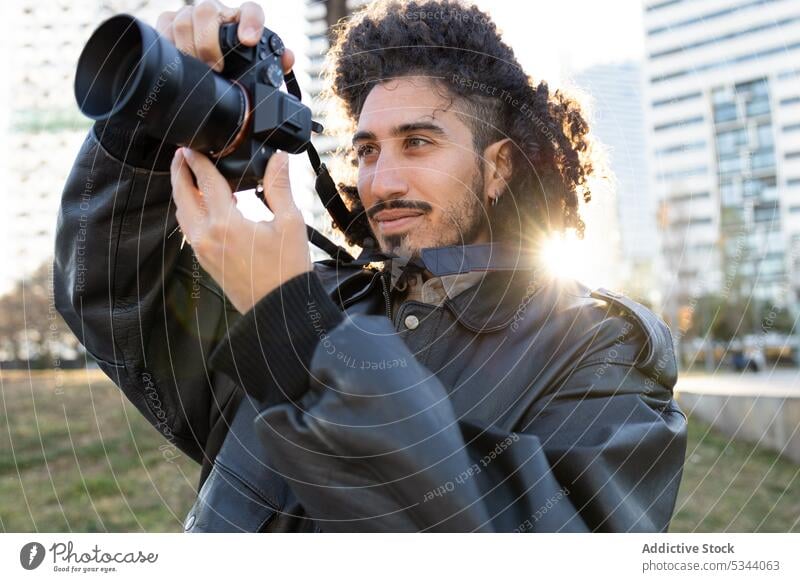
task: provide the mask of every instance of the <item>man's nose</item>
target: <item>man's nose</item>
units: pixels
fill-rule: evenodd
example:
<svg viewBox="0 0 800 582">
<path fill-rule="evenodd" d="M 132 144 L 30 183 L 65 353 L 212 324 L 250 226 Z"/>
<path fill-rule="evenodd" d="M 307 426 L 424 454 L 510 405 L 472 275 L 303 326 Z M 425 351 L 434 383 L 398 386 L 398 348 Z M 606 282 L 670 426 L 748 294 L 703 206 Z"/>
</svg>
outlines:
<svg viewBox="0 0 800 582">
<path fill-rule="evenodd" d="M 408 184 L 406 176 L 409 169 L 403 166 L 402 162 L 397 157 L 386 151 L 381 152 L 375 165 L 371 183 L 372 195 L 381 200 L 386 200 L 399 198 L 405 196 L 408 191 Z"/>
</svg>

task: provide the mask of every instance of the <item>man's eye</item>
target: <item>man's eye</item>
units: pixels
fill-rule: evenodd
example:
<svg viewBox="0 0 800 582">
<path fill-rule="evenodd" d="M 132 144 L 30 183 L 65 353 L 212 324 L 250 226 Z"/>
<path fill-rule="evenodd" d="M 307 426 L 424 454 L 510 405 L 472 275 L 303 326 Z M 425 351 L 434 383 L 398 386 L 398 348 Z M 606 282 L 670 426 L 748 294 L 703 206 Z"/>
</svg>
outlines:
<svg viewBox="0 0 800 582">
<path fill-rule="evenodd" d="M 375 153 L 375 147 L 370 144 L 366 144 L 360 145 L 356 148 L 356 153 L 358 158 L 360 159 L 364 157 Z"/>
<path fill-rule="evenodd" d="M 418 147 L 426 145 L 430 143 L 430 141 L 424 138 L 418 137 L 412 137 L 407 140 L 407 144 L 412 147 Z"/>
</svg>

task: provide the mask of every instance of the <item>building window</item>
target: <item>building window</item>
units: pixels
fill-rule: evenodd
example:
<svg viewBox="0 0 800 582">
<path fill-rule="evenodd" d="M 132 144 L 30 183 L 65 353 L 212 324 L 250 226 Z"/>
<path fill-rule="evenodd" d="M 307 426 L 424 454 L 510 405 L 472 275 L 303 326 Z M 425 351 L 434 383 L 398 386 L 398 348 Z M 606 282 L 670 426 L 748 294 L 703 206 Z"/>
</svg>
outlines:
<svg viewBox="0 0 800 582">
<path fill-rule="evenodd" d="M 696 167 L 659 173 L 656 178 L 660 181 L 664 181 L 683 178 L 687 177 L 703 175 L 707 174 L 708 170 L 708 166 L 700 166 Z"/>
<path fill-rule="evenodd" d="M 695 117 L 689 118 L 672 122 L 661 124 L 654 126 L 654 131 L 662 131 L 676 128 L 689 126 L 699 124 L 703 122 L 703 116 L 697 116 Z"/>
<path fill-rule="evenodd" d="M 655 108 L 679 103 L 689 101 L 700 98 L 703 94 L 699 91 L 687 94 L 663 99 L 655 100 L 652 102 L 652 106 Z"/>
<path fill-rule="evenodd" d="M 800 17 L 790 17 L 763 24 L 738 31 L 711 37 L 691 43 L 667 49 L 654 52 L 649 55 L 650 59 L 655 59 L 675 54 L 684 54 L 690 50 L 720 43 L 767 30 L 788 26 L 800 20 Z"/>
<path fill-rule="evenodd" d="M 698 17 L 690 18 L 667 25 L 655 27 L 648 30 L 647 34 L 651 36 L 668 31 L 673 31 L 677 29 L 699 23 L 708 24 L 709 21 L 740 11 L 762 6 L 766 4 L 771 4 L 779 0 L 749 0 L 739 5 L 711 12 Z"/>
<path fill-rule="evenodd" d="M 654 84 L 692 74 L 698 74 L 707 71 L 756 60 L 761 60 L 772 55 L 781 54 L 800 49 L 800 41 L 786 44 L 755 52 L 741 55 L 724 60 L 695 66 L 690 69 L 686 69 L 660 75 L 651 78 L 650 82 Z"/>
<path fill-rule="evenodd" d="M 777 200 L 765 204 L 761 204 L 753 208 L 753 218 L 755 222 L 772 222 L 777 218 L 779 209 Z"/>
<path fill-rule="evenodd" d="M 680 144 L 661 148 L 655 151 L 655 155 L 669 155 L 702 149 L 706 148 L 706 142 L 703 140 L 693 142 Z"/>
<path fill-rule="evenodd" d="M 646 7 L 646 11 L 649 12 L 655 11 L 663 8 L 677 4 L 681 3 L 685 0 L 663 0 L 663 1 L 656 3 Z"/>
<path fill-rule="evenodd" d="M 716 107 L 714 111 L 714 121 L 717 123 L 722 123 L 736 120 L 738 116 L 737 106 L 734 102 Z"/>
<path fill-rule="evenodd" d="M 686 193 L 672 196 L 668 199 L 672 203 L 679 203 L 690 202 L 694 200 L 703 199 L 709 198 L 709 192 L 706 191 L 702 192 L 698 192 Z"/>
<path fill-rule="evenodd" d="M 767 150 L 759 151 L 754 152 L 751 158 L 751 168 L 754 170 L 762 170 L 768 168 L 775 168 L 775 159 L 774 152 L 771 148 Z"/>
<path fill-rule="evenodd" d="M 758 126 L 756 130 L 757 134 L 758 141 L 758 145 L 760 148 L 771 147 L 774 145 L 774 138 L 771 124 L 763 124 Z"/>
</svg>

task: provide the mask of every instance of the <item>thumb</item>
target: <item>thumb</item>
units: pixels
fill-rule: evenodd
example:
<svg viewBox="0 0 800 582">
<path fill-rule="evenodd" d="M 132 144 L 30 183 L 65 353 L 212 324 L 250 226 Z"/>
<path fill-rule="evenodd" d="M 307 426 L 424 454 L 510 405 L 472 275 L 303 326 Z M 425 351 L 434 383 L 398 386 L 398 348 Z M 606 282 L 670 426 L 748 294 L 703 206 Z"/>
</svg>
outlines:
<svg viewBox="0 0 800 582">
<path fill-rule="evenodd" d="M 281 151 L 273 154 L 270 158 L 267 165 L 263 182 L 264 193 L 268 206 L 275 216 L 296 210 L 292 195 L 289 174 L 289 157 L 287 153 Z"/>
<path fill-rule="evenodd" d="M 209 209 L 214 212 L 230 211 L 230 206 L 235 206 L 235 202 L 229 185 L 217 168 L 206 156 L 185 146 L 181 150 L 188 165 L 195 177 L 198 190 L 202 193 Z"/>
</svg>

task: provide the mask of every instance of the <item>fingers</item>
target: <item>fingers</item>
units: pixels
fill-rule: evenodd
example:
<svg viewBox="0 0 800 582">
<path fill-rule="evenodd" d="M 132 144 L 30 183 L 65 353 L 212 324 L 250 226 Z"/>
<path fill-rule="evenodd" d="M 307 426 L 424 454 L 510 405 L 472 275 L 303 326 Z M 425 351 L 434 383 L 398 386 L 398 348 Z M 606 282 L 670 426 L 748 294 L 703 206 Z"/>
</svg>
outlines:
<svg viewBox="0 0 800 582">
<path fill-rule="evenodd" d="M 172 28 L 173 22 L 177 13 L 173 11 L 165 11 L 159 15 L 156 25 L 156 29 L 159 34 L 174 43 L 174 38 Z"/>
<path fill-rule="evenodd" d="M 204 0 L 196 5 L 192 13 L 193 19 L 193 29 L 194 45 L 197 52 L 196 57 L 218 71 L 222 71 L 222 62 L 223 56 L 219 44 L 219 27 L 226 17 L 231 18 L 236 12 L 225 7 L 216 0 Z"/>
<path fill-rule="evenodd" d="M 266 18 L 261 6 L 254 2 L 245 2 L 238 8 L 227 7 L 218 0 L 203 0 L 194 6 L 185 6 L 176 12 L 166 11 L 159 15 L 156 25 L 159 34 L 171 41 L 182 53 L 196 57 L 218 72 L 223 71 L 223 57 L 219 44 L 219 28 L 222 24 L 239 21 L 238 34 L 240 42 L 248 46 L 255 46 L 260 39 Z M 295 54 L 286 48 L 280 62 L 285 73 L 289 72 L 295 64 Z"/>
<path fill-rule="evenodd" d="M 192 56 L 196 55 L 193 27 L 193 18 L 192 13 L 194 9 L 190 6 L 185 6 L 177 12 L 172 24 L 173 38 L 174 44 L 181 52 Z"/>
<path fill-rule="evenodd" d="M 289 174 L 289 158 L 286 152 L 277 152 L 269 158 L 264 178 L 264 193 L 268 206 L 277 219 L 284 215 L 300 212 L 295 205 L 292 195 Z"/>
<path fill-rule="evenodd" d="M 173 196 L 176 206 L 176 216 L 184 234 L 191 244 L 196 241 L 196 231 L 204 218 L 206 212 L 199 198 L 188 166 L 185 161 L 180 147 L 173 158 L 170 170 Z"/>
<path fill-rule="evenodd" d="M 284 53 L 281 57 L 281 62 L 284 73 L 288 73 L 292 69 L 295 62 L 295 58 L 294 54 L 290 49 L 286 48 Z"/>
<path fill-rule="evenodd" d="M 240 8 L 240 12 L 238 32 L 239 39 L 244 45 L 253 46 L 257 44 L 262 34 L 265 21 L 263 9 L 257 4 L 253 2 L 244 2 Z"/>
<path fill-rule="evenodd" d="M 235 207 L 234 197 L 226 180 L 210 160 L 204 155 L 188 148 L 181 148 L 184 157 L 196 179 L 197 186 L 203 196 L 209 211 L 219 216 L 226 215 Z"/>
</svg>

